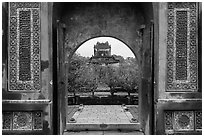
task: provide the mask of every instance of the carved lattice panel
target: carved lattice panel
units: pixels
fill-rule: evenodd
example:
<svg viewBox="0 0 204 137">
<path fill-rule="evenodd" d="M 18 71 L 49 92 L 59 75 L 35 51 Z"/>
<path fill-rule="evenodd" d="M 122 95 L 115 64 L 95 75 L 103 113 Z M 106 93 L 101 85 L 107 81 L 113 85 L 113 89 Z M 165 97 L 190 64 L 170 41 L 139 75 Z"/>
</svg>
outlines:
<svg viewBox="0 0 204 137">
<path fill-rule="evenodd" d="M 174 112 L 174 129 L 177 131 L 194 130 L 194 115 L 193 111 L 177 111 L 179 112 Z"/>
<path fill-rule="evenodd" d="M 2 120 L 3 118 L 2 123 L 3 121 L 2 129 L 5 130 L 11 130 L 12 128 L 12 113 L 10 112 L 3 112 L 2 118 L 3 116 Z"/>
<path fill-rule="evenodd" d="M 190 131 L 202 131 L 202 111 L 165 111 L 164 114 L 164 120 L 165 130 L 166 134 L 171 134 L 175 132 Z"/>
<path fill-rule="evenodd" d="M 169 111 L 166 111 L 165 114 L 165 129 L 166 131 L 170 131 L 173 130 L 173 112 Z"/>
<path fill-rule="evenodd" d="M 195 129 L 198 130 L 202 130 L 202 111 L 196 111 L 195 114 L 195 122 L 196 120 L 195 125 Z"/>
<path fill-rule="evenodd" d="M 43 129 L 43 125 L 42 112 L 34 112 L 33 115 L 33 129 L 36 130 L 42 130 Z"/>
<path fill-rule="evenodd" d="M 197 23 L 198 17 L 197 4 L 188 2 L 189 3 L 180 3 L 175 2 L 171 3 L 168 3 L 168 22 L 167 45 L 167 81 L 166 90 L 169 91 L 197 91 L 198 87 L 198 49 L 197 34 L 198 36 Z"/>
<path fill-rule="evenodd" d="M 40 3 L 24 2 L 11 2 L 13 3 L 9 3 L 9 37 L 8 68 L 8 87 L 9 91 L 39 91 L 41 87 L 40 74 L 41 76 L 40 67 Z"/>
<path fill-rule="evenodd" d="M 2 123 L 3 121 L 2 129 L 5 130 L 19 130 L 23 131 L 32 130 L 43 130 L 43 115 L 42 111 L 36 111 L 32 112 L 3 112 Z"/>
<path fill-rule="evenodd" d="M 32 113 L 30 112 L 14 112 L 13 115 L 13 130 L 32 130 Z"/>
</svg>

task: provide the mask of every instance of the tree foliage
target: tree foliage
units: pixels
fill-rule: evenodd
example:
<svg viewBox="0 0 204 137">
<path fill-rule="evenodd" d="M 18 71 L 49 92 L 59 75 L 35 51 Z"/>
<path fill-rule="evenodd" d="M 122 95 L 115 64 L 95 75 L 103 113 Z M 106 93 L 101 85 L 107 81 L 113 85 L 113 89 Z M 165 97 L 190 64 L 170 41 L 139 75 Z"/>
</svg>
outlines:
<svg viewBox="0 0 204 137">
<path fill-rule="evenodd" d="M 124 59 L 122 56 L 114 55 L 114 56 L 120 60 L 120 63 L 111 65 L 112 64 L 106 65 L 102 65 L 88 64 L 89 58 L 83 57 L 79 55 L 75 54 L 74 55 L 70 63 L 68 79 L 68 91 L 76 93 L 77 92 L 90 92 L 96 90 L 99 83 L 104 83 L 110 87 L 111 91 L 111 92 L 118 88 L 118 87 L 123 89 L 123 91 L 128 92 L 135 92 L 138 87 L 139 77 L 139 73 L 138 66 L 136 62 L 135 58 L 128 58 Z"/>
<path fill-rule="evenodd" d="M 83 57 L 79 55 L 75 54 L 74 54 L 71 61 L 70 62 L 69 72 L 68 79 L 68 91 L 70 92 L 74 92 L 74 93 L 83 91 L 92 91 L 97 88 L 97 84 L 96 77 L 94 69 L 94 66 L 90 64 L 88 65 L 87 66 L 88 60 L 90 58 Z"/>
<path fill-rule="evenodd" d="M 108 74 L 106 78 L 106 82 L 112 90 L 119 88 L 121 88 L 126 92 L 134 92 L 138 88 L 139 80 L 139 73 L 138 66 L 134 58 L 127 58 L 121 63 L 120 63 L 118 67 L 113 66 L 109 66 L 108 69 Z"/>
</svg>

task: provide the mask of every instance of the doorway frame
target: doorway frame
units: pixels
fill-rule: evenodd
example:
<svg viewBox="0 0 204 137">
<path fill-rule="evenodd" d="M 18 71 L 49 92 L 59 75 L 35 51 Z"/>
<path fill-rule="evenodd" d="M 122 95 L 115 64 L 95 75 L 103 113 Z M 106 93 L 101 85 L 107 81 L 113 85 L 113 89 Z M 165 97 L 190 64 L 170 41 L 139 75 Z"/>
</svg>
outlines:
<svg viewBox="0 0 204 137">
<path fill-rule="evenodd" d="M 158 3 L 151 2 L 153 13 L 153 22 L 154 26 L 153 39 L 153 47 L 152 51 L 153 55 L 152 60 L 152 78 L 151 82 L 152 88 L 151 102 L 152 102 L 151 110 L 151 114 L 153 114 L 154 115 L 150 118 L 147 132 L 145 129 L 145 134 L 153 134 L 155 133 L 154 128 L 156 124 L 155 117 L 155 111 L 156 109 L 154 103 L 156 99 L 157 95 L 156 90 L 157 92 L 158 86 L 157 87 L 158 77 L 156 74 L 158 74 L 158 65 L 154 65 L 157 64 L 159 62 L 158 57 L 158 47 L 159 39 L 158 35 L 159 29 L 158 11 L 159 5 Z M 53 35 L 55 31 L 54 32 L 53 22 L 55 21 L 53 16 L 54 12 L 54 4 L 56 4 L 52 2 L 49 7 L 51 12 L 49 15 L 52 21 L 52 39 L 53 41 L 50 43 L 53 43 L 53 57 L 56 57 L 54 50 L 56 47 L 54 48 L 55 44 L 54 46 L 54 35 Z M 63 131 L 61 126 L 59 125 L 59 121 L 61 121 L 61 118 L 60 120 L 56 120 L 53 116 L 53 129 L 58 129 L 53 132 L 56 134 L 62 134 L 61 132 Z M 53 105 L 58 108 L 53 107 L 53 111 L 58 110 L 59 110 L 58 107 L 59 107 L 58 104 L 59 99 L 58 96 L 54 97 L 53 98 Z M 58 86 L 59 86 L 57 80 L 54 80 L 53 78 L 53 83 L 56 90 Z M 60 112 L 56 111 L 58 112 L 53 112 L 53 115 L 57 116 Z M 56 72 L 53 68 L 53 74 L 55 75 L 57 74 L 58 76 L 57 70 Z M 55 61 L 54 58 L 53 61 Z M 53 67 L 54 69 L 54 64 Z M 66 122 L 66 117 L 65 120 Z M 155 77 L 156 75 L 157 77 Z M 57 92 L 59 92 L 58 90 Z M 58 94 L 54 94 L 56 95 Z"/>
</svg>

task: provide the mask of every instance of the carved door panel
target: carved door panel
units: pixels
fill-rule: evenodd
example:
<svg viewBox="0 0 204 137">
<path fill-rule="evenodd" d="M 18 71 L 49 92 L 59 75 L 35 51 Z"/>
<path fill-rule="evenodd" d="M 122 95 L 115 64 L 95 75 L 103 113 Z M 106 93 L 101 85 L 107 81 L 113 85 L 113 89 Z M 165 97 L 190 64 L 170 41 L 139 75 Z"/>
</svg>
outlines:
<svg viewBox="0 0 204 137">
<path fill-rule="evenodd" d="M 3 73 L 4 80 L 2 90 L 2 121 L 2 125 L 3 134 L 52 134 L 51 112 L 52 96 L 52 88 L 50 82 L 53 78 L 49 75 L 50 73 L 50 60 L 48 44 L 48 35 L 47 35 L 49 31 L 48 26 L 48 18 L 45 14 L 44 10 L 46 10 L 47 4 L 35 2 L 36 3 L 24 2 L 12 2 L 4 4 L 4 8 L 8 11 L 3 15 L 7 14 L 4 19 L 8 21 L 7 24 L 8 28 L 4 28 L 4 37 L 7 37 L 7 44 L 4 40 L 3 48 L 8 52 L 4 54 L 4 69 Z M 46 22 L 46 26 L 42 25 Z M 44 8 L 42 11 L 42 7 Z M 41 36 L 45 36 L 42 38 Z"/>
<path fill-rule="evenodd" d="M 64 26 L 62 25 L 65 25 L 59 22 L 61 21 L 57 21 L 57 55 L 57 75 L 58 89 L 57 93 L 58 99 L 57 98 L 58 116 L 57 114 L 59 124 L 58 127 L 59 128 L 58 133 L 62 135 L 65 128 L 66 122 L 66 103 L 65 105 L 66 99 L 66 90 L 65 92 L 66 86 L 66 82 L 65 63 L 65 58 L 64 53 L 65 55 L 64 46 Z"/>
<path fill-rule="evenodd" d="M 200 14 L 199 16 L 200 8 L 200 3 L 192 2 L 184 2 L 182 3 L 173 2 L 169 3 L 160 3 L 159 20 L 159 27 L 160 25 L 159 34 L 159 40 L 160 38 L 158 49 L 159 64 L 158 83 L 158 91 L 155 102 L 155 111 L 156 119 L 155 123 L 156 127 L 156 134 L 202 134 L 202 97 L 201 88 L 199 82 L 201 79 L 199 70 L 200 64 L 197 62 L 201 61 L 201 55 L 199 50 L 201 46 L 201 36 L 199 33 L 199 29 L 201 29 L 199 24 Z"/>
</svg>

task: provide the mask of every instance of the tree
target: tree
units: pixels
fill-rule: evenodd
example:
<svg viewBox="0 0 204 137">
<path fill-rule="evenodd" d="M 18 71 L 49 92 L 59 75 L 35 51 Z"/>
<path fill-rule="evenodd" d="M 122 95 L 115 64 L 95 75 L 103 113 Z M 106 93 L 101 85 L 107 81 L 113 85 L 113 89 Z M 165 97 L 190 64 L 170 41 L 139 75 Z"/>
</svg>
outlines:
<svg viewBox="0 0 204 137">
<path fill-rule="evenodd" d="M 131 92 L 136 92 L 138 87 L 139 79 L 139 72 L 137 63 L 135 59 L 136 58 L 127 58 L 125 59 L 121 56 L 117 56 L 115 55 L 116 58 L 119 58 L 120 62 L 119 64 L 111 64 L 103 66 L 101 65 L 92 64 L 88 64 L 89 58 L 83 57 L 79 55 L 75 54 L 70 62 L 70 63 L 68 79 L 68 91 L 74 93 L 74 96 L 76 92 L 92 92 L 92 95 L 94 95 L 94 91 L 96 90 L 99 83 L 104 83 L 110 87 L 111 96 L 112 94 L 113 96 L 115 91 L 118 87 L 121 88 L 130 95 Z"/>
<path fill-rule="evenodd" d="M 126 93 L 127 91 L 129 96 L 131 92 L 135 92 L 138 87 L 139 77 L 139 73 L 138 66 L 135 59 L 134 58 L 130 58 L 124 59 L 120 57 L 123 62 L 119 62 L 121 63 L 117 66 L 111 65 L 107 66 L 107 70 L 106 81 L 105 79 L 106 84 L 110 87 L 111 91 L 110 91 L 113 96 L 114 93 L 116 88 L 117 91 L 117 88 L 122 88 Z"/>
<path fill-rule="evenodd" d="M 97 87 L 96 76 L 95 77 L 94 66 L 92 64 L 88 64 L 88 62 L 89 58 L 83 57 L 78 54 L 74 54 L 70 62 L 69 72 L 68 79 L 68 91 L 74 93 L 74 97 L 77 91 L 78 92 L 90 92 L 94 93 L 94 91 Z"/>
<path fill-rule="evenodd" d="M 78 91 L 78 83 L 76 83 L 76 79 L 79 77 L 77 73 L 76 73 L 78 69 L 79 69 L 82 64 L 84 64 L 85 60 L 85 58 L 83 58 L 78 54 L 74 53 L 74 54 L 70 62 L 69 70 L 68 79 L 68 91 L 72 93 L 74 93 L 74 97 L 76 92 Z"/>
<path fill-rule="evenodd" d="M 79 77 L 74 81 L 77 83 L 78 87 L 79 88 L 81 92 L 86 92 L 86 91 L 90 92 L 91 90 L 93 96 L 94 94 L 95 89 L 96 91 L 97 85 L 97 79 L 95 74 L 94 67 L 92 64 L 86 65 L 87 64 L 83 65 L 79 68 L 81 69 L 78 69 L 76 73 L 77 73 Z"/>
</svg>

